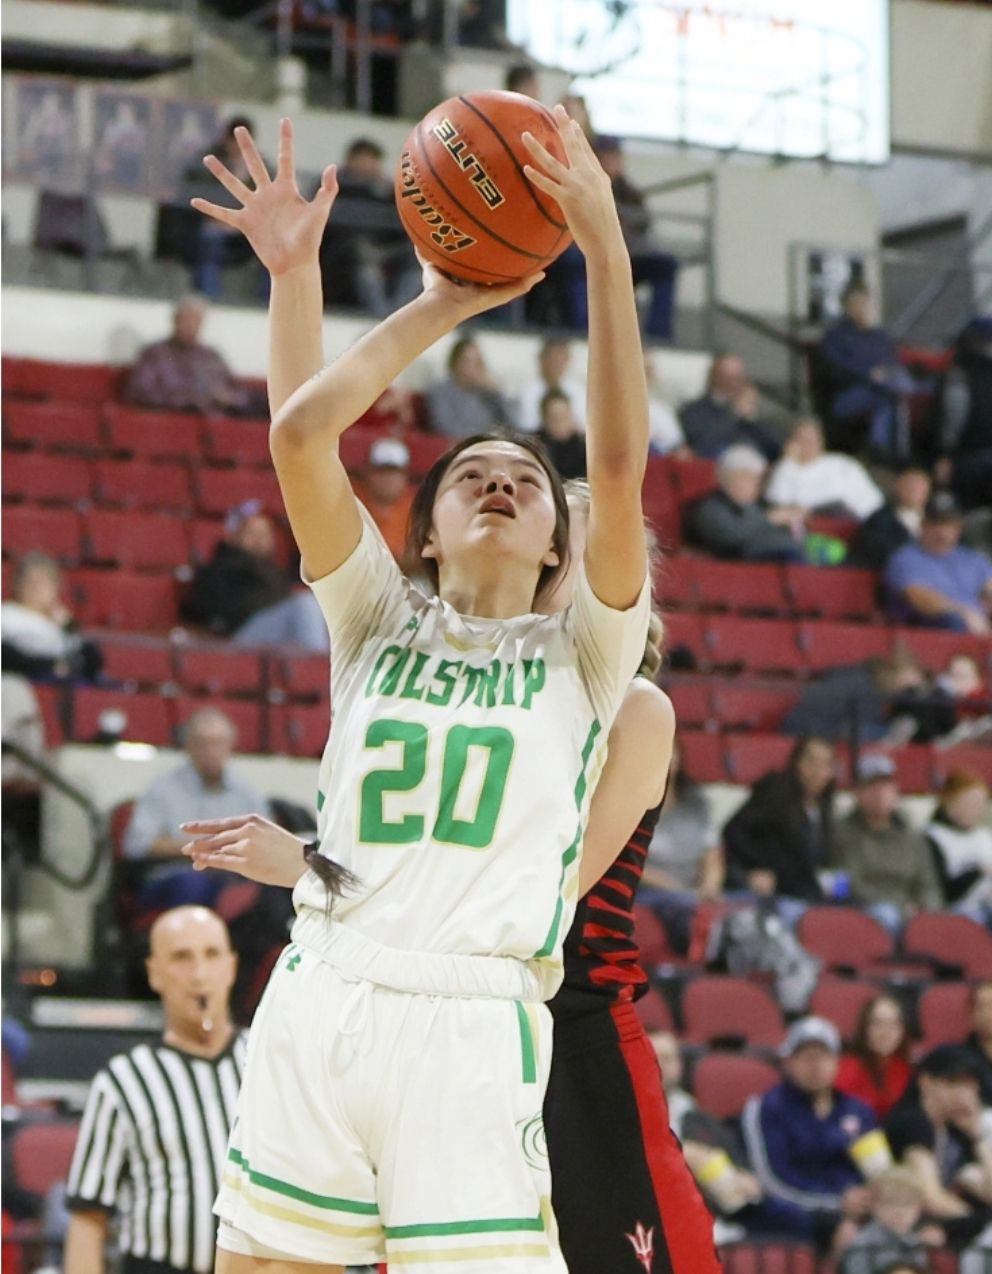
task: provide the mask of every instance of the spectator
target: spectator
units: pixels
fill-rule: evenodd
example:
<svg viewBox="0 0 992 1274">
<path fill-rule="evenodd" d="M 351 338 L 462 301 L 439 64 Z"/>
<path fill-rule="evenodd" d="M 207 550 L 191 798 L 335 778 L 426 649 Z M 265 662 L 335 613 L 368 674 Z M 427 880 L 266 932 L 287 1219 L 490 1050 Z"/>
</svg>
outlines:
<svg viewBox="0 0 992 1274">
<path fill-rule="evenodd" d="M 495 430 L 516 428 L 516 421 L 508 403 L 498 389 L 486 366 L 480 348 L 471 337 L 458 339 L 452 346 L 448 358 L 449 378 L 429 388 L 427 399 L 428 424 L 432 431 L 455 439 Z"/>
<path fill-rule="evenodd" d="M 867 518 L 883 505 L 883 496 L 862 465 L 850 456 L 826 451 L 822 427 L 817 420 L 807 417 L 797 420 L 784 449 L 783 456 L 774 467 L 765 492 L 766 500 L 772 505 L 812 512 L 850 516 L 860 520 Z"/>
<path fill-rule="evenodd" d="M 769 429 L 757 419 L 757 394 L 747 378 L 744 362 L 739 356 L 723 352 L 715 356 L 710 366 L 705 394 L 682 407 L 679 415 L 687 443 L 695 455 L 705 458 L 716 459 L 731 446 L 745 444 L 755 448 L 771 463 L 780 456 L 781 447 Z"/>
<path fill-rule="evenodd" d="M 504 89 L 509 92 L 515 92 L 539 101 L 540 93 L 536 69 L 530 63 L 517 63 L 508 68 L 504 77 Z"/>
<path fill-rule="evenodd" d="M 881 570 L 895 551 L 918 538 L 922 526 L 923 512 L 931 495 L 931 482 L 929 474 L 923 469 L 910 467 L 902 470 L 895 481 L 892 497 L 865 519 L 859 527 L 852 543 L 849 558 L 850 564 Z"/>
<path fill-rule="evenodd" d="M 967 655 L 954 655 L 949 660 L 945 669 L 937 678 L 937 688 L 953 702 L 957 726 L 953 732 L 955 740 L 966 737 L 977 737 L 992 730 L 992 698 L 975 659 Z"/>
<path fill-rule="evenodd" d="M 650 448 L 653 454 L 670 455 L 679 459 L 691 458 L 691 451 L 686 443 L 684 434 L 676 413 L 660 394 L 660 380 L 654 360 L 649 351 L 645 351 L 644 362 L 648 393 Z"/>
<path fill-rule="evenodd" d="M 992 1140 L 989 1136 L 989 1119 L 981 1104 L 977 1065 L 969 1050 L 959 1045 L 943 1044 L 929 1052 L 918 1065 L 915 1082 L 887 1118 L 886 1131 L 894 1156 L 912 1171 L 922 1193 L 925 1213 L 943 1223 L 951 1245 L 957 1247 L 974 1237 L 987 1221 L 992 1200 Z"/>
<path fill-rule="evenodd" d="M 862 282 L 848 284 L 843 295 L 844 316 L 826 331 L 819 347 L 819 358 L 823 375 L 827 383 L 829 414 L 836 426 L 830 444 L 841 450 L 853 450 L 852 425 L 864 418 L 868 419 L 867 447 L 875 457 L 888 463 L 905 462 L 909 455 L 909 433 L 905 397 L 915 389 L 912 377 L 900 364 L 895 342 L 876 322 L 871 293 Z"/>
<path fill-rule="evenodd" d="M 727 856 L 728 884 L 736 888 L 745 888 L 760 897 L 783 896 L 808 902 L 818 901 L 823 894 L 816 874 L 830 862 L 833 836 L 832 804 L 835 786 L 836 754 L 831 742 L 808 736 L 797 741 L 785 770 L 768 773 L 757 781 L 744 805 L 733 815 L 724 828 L 724 844 Z"/>
<path fill-rule="evenodd" d="M 987 980 L 973 985 L 970 990 L 970 1010 L 972 1030 L 963 1043 L 975 1059 L 983 1106 L 992 1107 L 992 981 Z"/>
<path fill-rule="evenodd" d="M 208 303 L 203 297 L 192 295 L 181 300 L 173 311 L 173 335 L 169 338 L 148 346 L 141 352 L 129 373 L 125 394 L 128 401 L 139 406 L 155 409 L 238 415 L 267 415 L 267 405 L 263 395 L 237 381 L 219 352 L 201 342 L 200 337 L 208 310 Z"/>
<path fill-rule="evenodd" d="M 31 552 L 20 559 L 15 570 L 12 587 L 12 599 L 4 601 L 0 607 L 1 642 L 0 647 L 0 666 L 5 674 L 21 675 L 33 680 L 46 680 L 54 678 L 79 678 L 89 680 L 98 677 L 104 658 L 95 643 L 82 637 L 71 613 L 61 599 L 62 577 L 57 562 L 45 553 Z"/>
<path fill-rule="evenodd" d="M 552 388 L 547 391 L 541 401 L 540 410 L 541 425 L 537 436 L 544 445 L 558 471 L 564 479 L 584 478 L 586 471 L 585 437 L 580 429 L 572 411 L 570 399 L 562 390 Z"/>
<path fill-rule="evenodd" d="M 277 543 L 274 524 L 259 500 L 248 500 L 231 511 L 226 520 L 224 537 L 219 541 L 210 560 L 195 571 L 183 609 L 184 618 L 209 628 L 217 636 L 232 636 L 237 643 L 251 646 L 288 644 L 322 654 L 328 650 L 327 628 L 309 590 L 292 591 L 292 578 L 277 560 Z"/>
<path fill-rule="evenodd" d="M 940 1227 L 924 1221 L 922 1214 L 922 1195 L 915 1177 L 908 1169 L 892 1166 L 875 1177 L 869 1185 L 871 1214 L 868 1223 L 853 1231 L 849 1241 L 839 1245 L 840 1274 L 889 1274 L 894 1263 L 917 1274 L 928 1265 L 927 1248 L 943 1246 L 945 1236 Z"/>
<path fill-rule="evenodd" d="M 707 899 L 719 898 L 723 885 L 725 869 L 719 835 L 714 823 L 706 791 L 687 774 L 683 766 L 683 756 L 676 737 L 672 757 L 667 794 L 649 847 L 643 882 L 646 888 L 689 893 Z"/>
<path fill-rule="evenodd" d="M 892 616 L 895 621 L 985 635 L 992 631 L 989 614 L 992 609 L 992 562 L 984 553 L 959 545 L 963 519 L 960 508 L 949 492 L 937 492 L 927 504 L 918 543 L 910 543 L 897 550 L 889 560 L 884 576 Z"/>
<path fill-rule="evenodd" d="M 989 825 L 989 787 L 978 774 L 956 769 L 948 774 L 940 790 L 938 804 L 927 830 L 946 905 L 985 924 L 992 924 L 992 829 Z"/>
<path fill-rule="evenodd" d="M 856 1218 L 864 1214 L 868 1201 L 864 1179 L 890 1164 L 889 1154 L 872 1111 L 863 1103 L 840 1092 L 835 1086 L 841 1039 L 832 1023 L 819 1017 L 806 1017 L 793 1024 L 780 1050 L 785 1079 L 762 1096 L 749 1099 L 741 1120 L 748 1156 L 763 1189 L 776 1206 L 775 1230 L 800 1239 L 826 1241 L 843 1217 Z"/>
<path fill-rule="evenodd" d="M 226 879 L 220 871 L 196 872 L 179 852 L 186 839 L 180 833 L 180 825 L 188 821 L 225 817 L 253 809 L 267 815 L 270 807 L 253 785 L 239 776 L 230 763 L 236 740 L 236 730 L 230 719 L 218 709 L 204 708 L 193 713 L 184 726 L 187 760 L 157 778 L 136 802 L 124 839 L 124 857 L 142 864 L 138 906 L 150 912 L 184 904 L 197 903 L 212 905 Z"/>
<path fill-rule="evenodd" d="M 882 753 L 866 753 L 859 759 L 856 769 L 855 808 L 836 825 L 833 843 L 833 864 L 848 875 L 853 899 L 864 906 L 892 932 L 898 933 L 905 918 L 917 911 L 937 909 L 941 902 L 940 886 L 925 837 L 911 827 L 898 809 L 900 795 L 895 764 L 890 757 Z"/>
<path fill-rule="evenodd" d="M 861 1008 L 849 1052 L 841 1059 L 836 1082 L 839 1090 L 863 1102 L 873 1110 L 879 1121 L 883 1121 L 905 1092 L 911 1078 L 912 1070 L 909 1059 L 909 1038 L 904 1012 L 899 1002 L 890 995 L 880 994 L 866 1002 Z"/>
<path fill-rule="evenodd" d="M 72 1213 L 65 1249 L 65 1274 L 101 1274 L 113 1267 L 106 1252 L 111 1223 L 116 1221 L 117 1243 L 123 1255 L 123 1270 L 164 1274 L 208 1274 L 214 1267 L 216 1221 L 211 1211 L 226 1159 L 228 1133 L 236 1113 L 236 1100 L 245 1059 L 246 1037 L 231 1022 L 229 1001 L 237 964 L 223 920 L 203 907 L 180 907 L 161 915 L 151 929 L 148 981 L 163 1003 L 164 1028 L 160 1041 L 142 1043 L 112 1058 L 93 1079 L 68 1180 L 68 1206 Z"/>
<path fill-rule="evenodd" d="M 802 561 L 804 556 L 797 537 L 802 524 L 801 516 L 789 511 L 765 509 L 760 501 L 762 483 L 766 468 L 766 461 L 755 448 L 741 444 L 733 446 L 723 453 L 717 468 L 717 490 L 688 507 L 685 517 L 687 535 L 699 546 L 723 559 L 757 561 Z"/>
<path fill-rule="evenodd" d="M 384 150 L 375 140 L 360 138 L 351 141 L 337 175 L 339 193 L 321 245 L 320 258 L 325 300 L 357 304 L 380 319 L 409 301 L 420 292 L 422 272 L 398 215 L 392 180 L 383 167 Z"/>
<path fill-rule="evenodd" d="M 956 342 L 954 362 L 946 379 L 942 395 L 939 445 L 942 454 L 938 466 L 940 481 L 948 483 L 966 510 L 988 506 L 992 484 L 992 317 L 975 318 L 966 326 Z"/>
<path fill-rule="evenodd" d="M 409 451 L 406 445 L 397 438 L 381 437 L 373 443 L 360 481 L 355 484 L 357 495 L 372 517 L 388 547 L 398 561 L 402 561 L 406 553 L 407 527 L 414 490 L 409 481 Z"/>
<path fill-rule="evenodd" d="M 521 429 L 525 432 L 535 432 L 541 427 L 541 405 L 549 390 L 557 390 L 565 395 L 572 410 L 572 414 L 579 429 L 585 432 L 585 412 L 586 394 L 584 384 L 567 375 L 571 354 L 569 342 L 556 338 L 550 338 L 542 345 L 539 355 L 539 376 L 525 386 L 520 396 L 519 420 Z"/>
<path fill-rule="evenodd" d="M 197 293 L 214 301 L 222 292 L 223 268 L 252 263 L 252 268 L 257 269 L 250 246 L 240 232 L 228 228 L 212 218 L 202 216 L 198 219 L 195 259 L 193 269 L 193 286 Z M 254 181 L 249 173 L 235 135 L 236 129 L 243 128 L 253 135 L 254 127 L 251 120 L 244 116 L 235 116 L 225 122 L 220 133 L 210 147 L 210 152 L 250 189 L 254 189 Z M 202 162 L 198 160 L 188 167 L 184 175 L 184 205 L 196 197 L 233 209 L 241 208 L 240 201 L 217 182 Z M 259 287 L 263 286 L 260 274 Z"/>
</svg>

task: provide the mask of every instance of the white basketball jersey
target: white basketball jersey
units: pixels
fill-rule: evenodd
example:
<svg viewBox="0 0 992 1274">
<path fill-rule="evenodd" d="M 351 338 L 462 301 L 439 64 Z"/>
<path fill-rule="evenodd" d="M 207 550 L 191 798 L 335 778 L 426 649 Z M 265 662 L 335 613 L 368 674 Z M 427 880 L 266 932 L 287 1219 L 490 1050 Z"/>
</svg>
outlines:
<svg viewBox="0 0 992 1274">
<path fill-rule="evenodd" d="M 582 837 L 591 793 L 602 769 L 610 725 L 643 656 L 650 603 L 647 581 L 638 602 L 626 612 L 613 611 L 594 597 L 582 571 L 572 606 L 560 615 L 486 619 L 462 617 L 437 598 L 428 599 L 403 577 L 375 528 L 363 514 L 363 538 L 351 557 L 336 571 L 311 585 L 330 628 L 333 670 L 333 724 L 321 764 L 318 800 L 321 853 L 348 868 L 361 883 L 334 903 L 332 923 L 343 923 L 390 947 L 424 952 L 508 956 L 534 963 L 550 996 L 561 982 L 561 944 L 574 912 Z M 325 886 L 308 872 L 295 888 L 296 907 L 326 908 Z"/>
</svg>

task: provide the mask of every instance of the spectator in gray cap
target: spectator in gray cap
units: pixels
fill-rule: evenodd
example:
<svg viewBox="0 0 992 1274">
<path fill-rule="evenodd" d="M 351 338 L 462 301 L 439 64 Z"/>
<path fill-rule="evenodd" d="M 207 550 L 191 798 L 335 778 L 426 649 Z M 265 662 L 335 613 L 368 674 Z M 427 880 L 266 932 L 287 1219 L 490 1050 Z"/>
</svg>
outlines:
<svg viewBox="0 0 992 1274">
<path fill-rule="evenodd" d="M 905 919 L 916 911 L 940 908 L 942 899 L 940 885 L 925 837 L 911 826 L 899 809 L 900 791 L 895 763 L 890 756 L 880 752 L 862 754 L 856 766 L 855 806 L 852 811 L 836 825 L 833 847 L 833 866 L 848 874 L 852 899 L 865 905 L 891 932 L 897 932 Z"/>
<path fill-rule="evenodd" d="M 761 502 L 761 493 L 768 462 L 756 449 L 743 443 L 728 448 L 720 458 L 717 469 L 718 489 L 691 506 L 687 511 L 686 531 L 692 541 L 720 558 L 734 560 L 799 562 L 804 559 L 799 537 L 803 526 L 802 516 L 792 509 L 767 510 Z"/>
</svg>

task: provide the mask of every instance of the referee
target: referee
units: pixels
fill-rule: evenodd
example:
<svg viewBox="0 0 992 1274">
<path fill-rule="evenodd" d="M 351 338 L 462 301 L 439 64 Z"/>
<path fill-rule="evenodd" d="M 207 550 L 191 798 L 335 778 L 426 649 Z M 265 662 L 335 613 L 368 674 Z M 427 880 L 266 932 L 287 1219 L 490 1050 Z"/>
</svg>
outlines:
<svg viewBox="0 0 992 1274">
<path fill-rule="evenodd" d="M 115 1219 L 122 1274 L 208 1274 L 214 1267 L 215 1219 L 212 1213 L 243 1070 L 246 1036 L 232 1025 L 228 1003 L 238 964 L 224 921 L 205 907 L 183 906 L 164 913 L 151 928 L 148 980 L 163 1002 L 165 1027 L 161 1040 L 115 1056 L 95 1077 L 88 1098 L 67 1185 L 71 1217 L 65 1249 L 64 1274 L 105 1274 L 108 1230 Z"/>
</svg>

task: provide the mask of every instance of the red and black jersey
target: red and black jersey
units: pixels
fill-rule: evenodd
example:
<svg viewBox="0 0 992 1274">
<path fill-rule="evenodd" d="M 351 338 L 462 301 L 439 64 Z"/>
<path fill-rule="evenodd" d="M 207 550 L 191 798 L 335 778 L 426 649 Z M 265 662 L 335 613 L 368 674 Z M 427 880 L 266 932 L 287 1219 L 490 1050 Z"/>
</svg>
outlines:
<svg viewBox="0 0 992 1274">
<path fill-rule="evenodd" d="M 640 963 L 640 953 L 634 937 L 633 904 L 643 874 L 649 844 L 661 809 L 661 804 L 644 813 L 639 825 L 614 863 L 579 903 L 573 923 L 564 943 L 564 984 L 548 1006 L 556 1017 L 584 1013 L 599 1007 L 608 1008 L 612 1003 L 636 1001 L 648 988 L 648 978 Z"/>
</svg>

